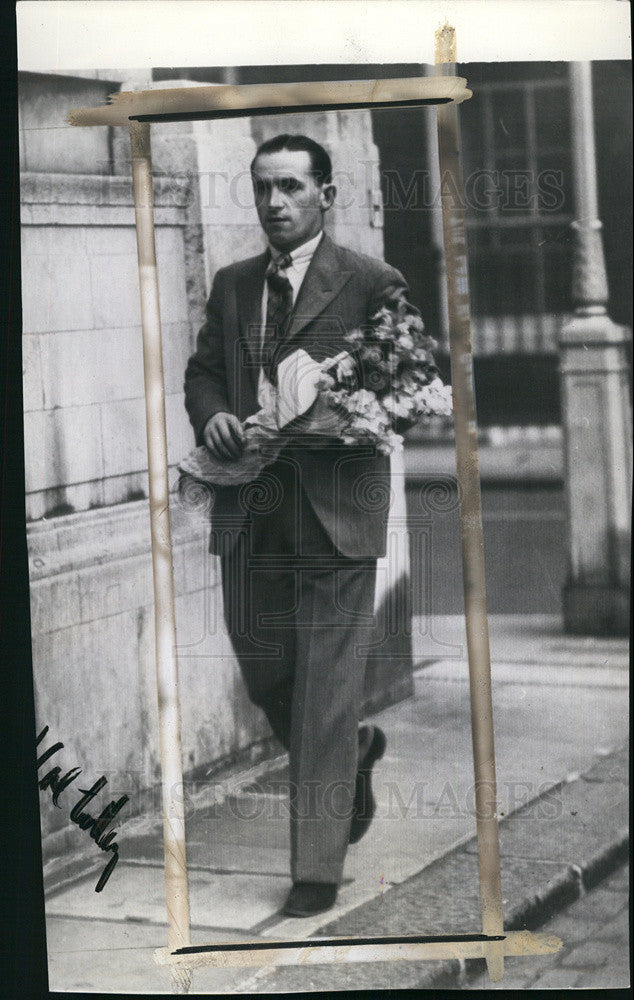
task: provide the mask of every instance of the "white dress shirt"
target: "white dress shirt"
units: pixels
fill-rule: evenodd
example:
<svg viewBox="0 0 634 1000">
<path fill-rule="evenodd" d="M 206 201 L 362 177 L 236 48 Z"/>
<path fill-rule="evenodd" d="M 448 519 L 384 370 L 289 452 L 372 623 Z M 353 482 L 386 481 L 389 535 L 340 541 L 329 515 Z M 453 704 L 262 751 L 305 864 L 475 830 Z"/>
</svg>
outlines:
<svg viewBox="0 0 634 1000">
<path fill-rule="evenodd" d="M 315 251 L 323 236 L 323 229 L 318 235 L 290 252 L 291 265 L 282 271 L 288 278 L 292 288 L 292 299 L 294 307 L 301 286 Z M 269 397 L 271 385 L 262 368 L 260 368 L 258 384 L 258 405 L 261 407 L 265 405 Z M 261 314 L 261 344 L 264 336 L 268 298 L 268 284 L 265 279 L 263 288 Z M 283 252 L 269 245 L 270 252 L 274 261 L 283 256 Z"/>
</svg>

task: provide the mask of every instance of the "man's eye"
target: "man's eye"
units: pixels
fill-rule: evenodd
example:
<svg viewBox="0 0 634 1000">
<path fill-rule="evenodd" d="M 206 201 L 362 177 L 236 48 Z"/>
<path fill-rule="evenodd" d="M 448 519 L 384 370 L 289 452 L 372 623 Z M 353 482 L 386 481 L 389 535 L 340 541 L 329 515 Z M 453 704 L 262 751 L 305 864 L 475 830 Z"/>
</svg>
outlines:
<svg viewBox="0 0 634 1000">
<path fill-rule="evenodd" d="M 299 183 L 296 179 L 292 178 L 283 178 L 280 182 L 280 189 L 285 192 L 292 192 L 296 191 L 299 187 Z"/>
</svg>

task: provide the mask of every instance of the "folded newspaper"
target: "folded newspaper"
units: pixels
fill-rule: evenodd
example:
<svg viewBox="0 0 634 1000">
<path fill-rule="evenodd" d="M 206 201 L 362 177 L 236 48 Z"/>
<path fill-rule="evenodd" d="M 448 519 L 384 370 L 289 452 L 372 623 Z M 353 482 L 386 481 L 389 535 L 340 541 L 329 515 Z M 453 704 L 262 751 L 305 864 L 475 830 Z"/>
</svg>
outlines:
<svg viewBox="0 0 634 1000">
<path fill-rule="evenodd" d="M 320 395 L 321 381 L 324 373 L 348 356 L 346 352 L 321 362 L 316 361 L 302 349 L 298 349 L 280 363 L 277 372 L 277 387 L 265 381 L 263 405 L 259 411 L 246 419 L 243 424 L 244 446 L 240 457 L 233 460 L 217 460 L 205 446 L 196 447 L 179 463 L 179 471 L 201 482 L 218 485 L 236 485 L 254 480 L 264 467 L 274 461 L 284 445 L 294 437 L 301 435 L 302 439 L 339 436 L 346 422 Z"/>
<path fill-rule="evenodd" d="M 318 362 L 302 349 L 296 350 L 278 365 L 276 386 L 265 382 L 265 396 L 260 410 L 242 423 L 245 441 L 242 455 L 234 460 L 217 460 L 205 446 L 194 449 L 179 465 L 183 478 L 212 485 L 229 485 L 249 482 L 274 460 L 289 440 L 298 439 L 307 447 L 334 438 L 347 445 L 369 444 L 386 455 L 403 447 L 402 432 L 423 418 L 452 418 L 451 387 L 444 385 L 439 377 L 432 352 L 437 345 L 425 332 L 419 312 L 403 300 L 395 299 L 378 310 L 367 327 L 347 333 L 345 340 L 350 346 L 333 357 Z"/>
</svg>

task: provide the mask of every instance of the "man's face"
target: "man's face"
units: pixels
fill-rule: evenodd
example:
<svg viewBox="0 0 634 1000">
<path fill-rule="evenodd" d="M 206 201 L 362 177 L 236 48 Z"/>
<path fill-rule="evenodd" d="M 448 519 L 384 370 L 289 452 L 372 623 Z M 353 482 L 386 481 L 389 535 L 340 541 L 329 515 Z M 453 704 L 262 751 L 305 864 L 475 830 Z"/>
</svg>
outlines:
<svg viewBox="0 0 634 1000">
<path fill-rule="evenodd" d="M 323 214 L 332 204 L 336 190 L 332 184 L 318 184 L 313 175 L 310 154 L 305 151 L 280 151 L 260 154 L 255 161 L 252 178 L 256 206 L 260 222 L 272 246 L 280 250 L 291 251 L 318 234 L 322 228 Z"/>
</svg>

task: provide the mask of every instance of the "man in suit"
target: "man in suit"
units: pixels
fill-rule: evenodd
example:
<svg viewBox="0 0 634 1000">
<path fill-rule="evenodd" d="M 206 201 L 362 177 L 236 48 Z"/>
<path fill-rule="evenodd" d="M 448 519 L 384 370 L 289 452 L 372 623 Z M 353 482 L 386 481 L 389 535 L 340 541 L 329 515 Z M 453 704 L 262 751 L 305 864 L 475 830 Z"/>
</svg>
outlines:
<svg viewBox="0 0 634 1000">
<path fill-rule="evenodd" d="M 254 482 L 241 487 L 216 487 L 212 516 L 211 551 L 220 555 L 225 619 L 251 701 L 263 709 L 277 738 L 289 752 L 292 887 L 283 912 L 304 917 L 334 905 L 348 845 L 365 834 L 376 808 L 371 788 L 372 767 L 385 750 L 385 736 L 377 726 L 359 726 L 367 645 L 371 638 L 377 558 L 385 554 L 390 460 L 372 448 L 345 446 L 335 439 L 294 438 Z M 363 325 L 387 300 L 407 295 L 402 274 L 381 261 L 334 244 L 323 232 L 324 217 L 335 197 L 330 158 L 324 148 L 306 136 L 280 135 L 260 145 L 251 167 L 257 213 L 269 244 L 266 252 L 217 271 L 196 348 L 185 372 L 185 403 L 198 443 L 228 462 L 239 456 L 243 445 L 242 421 L 260 408 L 268 380 L 274 383 L 279 362 L 300 347 L 318 361 L 346 349 L 345 334 Z"/>
</svg>

